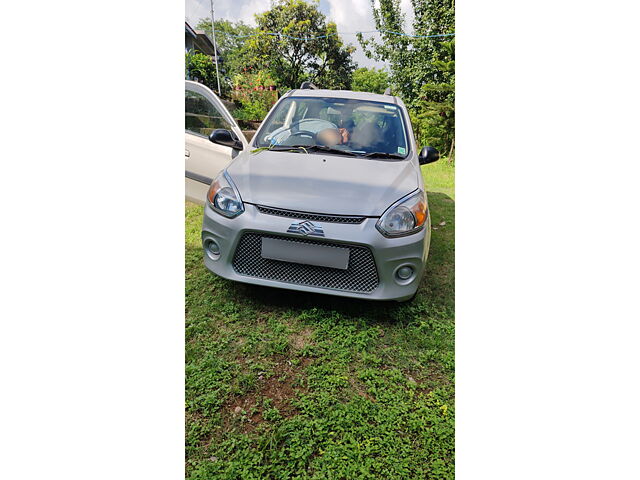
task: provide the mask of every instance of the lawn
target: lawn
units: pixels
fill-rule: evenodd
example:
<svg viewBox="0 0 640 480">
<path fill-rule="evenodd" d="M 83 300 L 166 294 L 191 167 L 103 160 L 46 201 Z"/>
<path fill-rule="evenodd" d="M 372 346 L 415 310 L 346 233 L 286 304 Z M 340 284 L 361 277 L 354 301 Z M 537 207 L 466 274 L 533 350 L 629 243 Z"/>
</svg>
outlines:
<svg viewBox="0 0 640 480">
<path fill-rule="evenodd" d="M 433 228 L 428 266 L 417 295 L 411 303 L 371 302 L 238 284 L 216 277 L 203 266 L 200 232 L 203 206 L 186 204 L 186 476 L 190 479 L 419 479 L 452 479 L 454 475 L 454 167 L 444 161 L 422 167 L 430 204 Z"/>
</svg>

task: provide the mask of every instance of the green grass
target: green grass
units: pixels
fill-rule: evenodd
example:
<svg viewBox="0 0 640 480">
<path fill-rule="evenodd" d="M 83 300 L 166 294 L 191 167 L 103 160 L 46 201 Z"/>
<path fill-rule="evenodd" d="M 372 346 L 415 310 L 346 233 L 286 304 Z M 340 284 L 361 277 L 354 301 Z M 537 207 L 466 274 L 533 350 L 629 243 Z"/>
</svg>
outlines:
<svg viewBox="0 0 640 480">
<path fill-rule="evenodd" d="M 415 299 L 411 303 L 371 302 L 239 284 L 216 277 L 204 268 L 200 240 L 202 206 L 186 205 L 186 471 L 188 479 L 425 479 L 453 479 L 454 471 L 454 168 L 445 161 L 422 167 L 429 198 L 434 229 L 427 270 Z"/>
</svg>

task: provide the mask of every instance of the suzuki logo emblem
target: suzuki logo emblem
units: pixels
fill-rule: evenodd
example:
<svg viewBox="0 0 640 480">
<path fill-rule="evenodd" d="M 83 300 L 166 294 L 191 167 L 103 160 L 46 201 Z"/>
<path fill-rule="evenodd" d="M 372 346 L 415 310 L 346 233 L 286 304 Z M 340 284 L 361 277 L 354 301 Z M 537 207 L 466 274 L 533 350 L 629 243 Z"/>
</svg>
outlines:
<svg viewBox="0 0 640 480">
<path fill-rule="evenodd" d="M 286 233 L 297 233 L 306 236 L 315 236 L 324 237 L 324 232 L 322 227 L 314 225 L 311 221 L 305 221 L 297 223 L 297 222 L 292 223 Z"/>
</svg>

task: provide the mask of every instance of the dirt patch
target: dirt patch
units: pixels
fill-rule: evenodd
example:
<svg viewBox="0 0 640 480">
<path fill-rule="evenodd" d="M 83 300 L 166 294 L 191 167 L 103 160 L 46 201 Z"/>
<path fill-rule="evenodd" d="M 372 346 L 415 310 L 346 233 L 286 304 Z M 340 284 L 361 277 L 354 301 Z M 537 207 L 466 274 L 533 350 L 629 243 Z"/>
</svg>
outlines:
<svg viewBox="0 0 640 480">
<path fill-rule="evenodd" d="M 376 399 L 367 392 L 362 384 L 354 379 L 350 374 L 349 378 L 349 382 L 354 391 L 360 396 L 370 401 L 375 403 Z"/>
<path fill-rule="evenodd" d="M 267 420 L 263 417 L 267 408 L 276 408 L 281 416 L 285 418 L 293 417 L 299 413 L 296 407 L 290 401 L 307 390 L 298 383 L 303 369 L 313 361 L 309 358 L 302 358 L 299 364 L 295 365 L 284 357 L 276 357 L 274 367 L 269 377 L 260 375 L 254 390 L 244 395 L 230 398 L 222 408 L 223 429 L 226 430 L 236 424 L 244 434 L 250 432 Z"/>
<path fill-rule="evenodd" d="M 311 329 L 307 327 L 291 336 L 291 346 L 296 350 L 301 350 L 309 344 L 312 343 L 310 339 L 313 333 Z"/>
<path fill-rule="evenodd" d="M 426 370 L 415 371 L 415 370 L 407 372 L 407 378 L 410 383 L 414 383 L 420 391 L 428 392 L 436 388 L 448 385 L 452 383 L 440 365 L 433 363 L 428 366 Z"/>
</svg>

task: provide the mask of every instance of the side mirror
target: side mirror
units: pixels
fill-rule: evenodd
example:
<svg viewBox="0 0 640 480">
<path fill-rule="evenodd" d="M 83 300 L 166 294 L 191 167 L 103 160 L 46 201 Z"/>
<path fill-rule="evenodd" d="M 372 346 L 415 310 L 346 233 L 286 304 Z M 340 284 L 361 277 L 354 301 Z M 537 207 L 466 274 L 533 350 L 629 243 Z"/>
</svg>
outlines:
<svg viewBox="0 0 640 480">
<path fill-rule="evenodd" d="M 243 146 L 241 141 L 230 131 L 225 129 L 214 129 L 209 136 L 209 140 L 214 143 L 230 147 L 236 150 L 243 150 Z"/>
<path fill-rule="evenodd" d="M 435 162 L 435 161 L 439 160 L 440 156 L 438 150 L 433 147 L 429 146 L 424 146 L 420 152 L 419 157 L 419 165 L 423 165 Z"/>
</svg>

